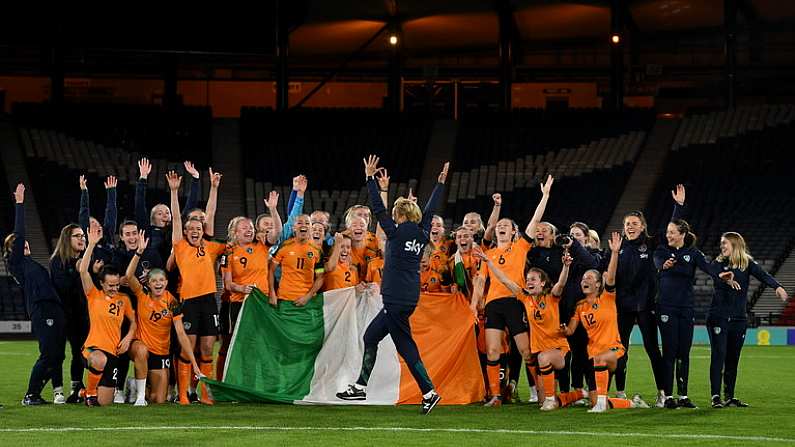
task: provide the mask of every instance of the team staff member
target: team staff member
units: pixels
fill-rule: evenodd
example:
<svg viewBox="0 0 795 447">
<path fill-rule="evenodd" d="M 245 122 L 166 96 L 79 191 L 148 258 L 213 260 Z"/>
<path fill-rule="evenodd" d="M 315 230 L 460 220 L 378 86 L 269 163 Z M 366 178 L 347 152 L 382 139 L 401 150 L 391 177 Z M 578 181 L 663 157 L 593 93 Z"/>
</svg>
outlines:
<svg viewBox="0 0 795 447">
<path fill-rule="evenodd" d="M 81 351 L 89 330 L 89 320 L 87 304 L 82 289 L 77 263 L 86 247 L 85 235 L 81 227 L 76 224 L 68 224 L 62 230 L 54 251 L 49 262 L 51 282 L 62 302 L 65 316 L 65 334 L 70 346 L 71 356 L 70 370 L 71 386 L 71 392 L 64 402 L 69 403 L 82 403 L 81 391 L 84 391 L 83 376 L 84 368 Z M 60 396 L 55 396 L 53 403 L 60 403 Z"/>
<path fill-rule="evenodd" d="M 687 391 L 689 367 L 689 354 L 692 343 L 694 324 L 694 302 L 693 285 L 697 268 L 709 274 L 718 282 L 717 272 L 710 269 L 703 253 L 695 247 L 696 238 L 687 222 L 680 218 L 668 224 L 666 234 L 667 244 L 658 246 L 654 253 L 654 262 L 659 272 L 659 293 L 657 313 L 662 342 L 663 367 L 665 399 L 665 407 L 671 409 L 679 407 L 696 408 L 695 404 L 689 399 Z M 679 401 L 673 399 L 674 366 L 677 370 Z"/>
<path fill-rule="evenodd" d="M 479 275 L 481 279 L 477 282 L 470 306 L 476 319 L 481 302 L 485 301 L 487 368 L 490 396 L 485 405 L 491 407 L 502 406 L 502 392 L 500 388 L 500 356 L 503 352 L 502 344 L 505 327 L 514 339 L 518 351 L 526 363 L 530 362 L 530 345 L 527 333 L 528 329 L 524 308 L 508 288 L 495 278 L 491 279 L 487 263 L 481 263 Z M 541 184 L 542 197 L 524 234 L 518 235 L 514 222 L 509 219 L 501 219 L 496 226 L 496 238 L 497 246 L 485 253 L 492 261 L 496 262 L 511 280 L 516 283 L 522 283 L 525 275 L 524 270 L 527 256 L 532 247 L 528 234 L 533 234 L 543 215 L 554 179 L 549 175 L 546 183 Z M 488 292 L 483 300 L 485 283 L 490 280 Z"/>
<path fill-rule="evenodd" d="M 637 394 L 630 400 L 623 398 L 608 398 L 609 373 L 615 371 L 619 359 L 624 355 L 625 351 L 618 332 L 615 286 L 615 277 L 619 260 L 619 250 L 621 249 L 622 239 L 620 233 L 614 232 L 609 242 L 612 252 L 607 271 L 603 279 L 598 270 L 589 270 L 584 274 L 581 285 L 585 297 L 578 305 L 574 314 L 567 325 L 560 329 L 567 336 L 571 335 L 581 322 L 585 327 L 589 337 L 588 354 L 593 362 L 597 387 L 597 399 L 595 405 L 588 411 L 592 413 L 606 412 L 610 408 L 650 408 Z"/>
<path fill-rule="evenodd" d="M 215 260 L 226 251 L 226 244 L 204 239 L 204 224 L 198 219 L 188 219 L 183 230 L 182 219 L 175 219 L 172 224 L 172 242 L 175 261 L 182 277 L 180 296 L 182 304 L 183 324 L 194 351 L 198 341 L 200 356 L 200 369 L 203 376 L 212 377 L 213 348 L 219 331 L 219 316 L 215 300 L 216 287 L 215 276 Z M 191 377 L 191 365 L 184 360 L 189 358 L 188 353 L 183 351 L 178 363 L 179 402 L 183 405 L 189 405 L 188 393 Z M 180 208 L 178 197 L 178 190 L 183 178 L 172 171 L 166 175 L 171 195 L 171 208 L 178 217 Z M 201 402 L 210 405 L 214 403 L 206 385 L 201 383 L 202 393 Z"/>
<path fill-rule="evenodd" d="M 146 275 L 149 292 L 145 291 L 136 274 L 139 260 L 145 251 L 149 242 L 142 230 L 139 234 L 139 239 L 135 253 L 127 267 L 126 276 L 129 287 L 137 298 L 137 326 L 134 339 L 130 348 L 130 355 L 135 364 L 135 377 L 137 394 L 134 406 L 146 406 L 147 402 L 158 403 L 165 402 L 169 382 L 168 375 L 171 360 L 170 355 L 171 327 L 173 326 L 182 349 L 188 356 L 194 372 L 198 376 L 202 376 L 192 350 L 189 339 L 184 331 L 180 306 L 176 299 L 167 289 L 168 281 L 164 270 L 156 268 L 148 271 Z M 151 379 L 150 392 L 146 397 L 147 378 Z"/>
<path fill-rule="evenodd" d="M 435 408 L 441 398 L 435 390 L 432 382 L 423 364 L 416 344 L 412 337 L 409 318 L 416 308 L 420 293 L 419 263 L 423 249 L 428 243 L 432 213 L 441 197 L 449 166 L 446 162 L 423 213 L 411 199 L 400 198 L 396 201 L 390 217 L 380 196 L 376 180 L 379 158 L 371 154 L 364 162 L 366 179 L 371 202 L 380 225 L 387 237 L 384 274 L 381 289 L 384 308 L 370 323 L 364 335 L 364 353 L 359 379 L 335 396 L 344 400 L 366 400 L 366 387 L 376 360 L 379 341 L 390 334 L 398 352 L 405 362 L 422 393 L 421 414 L 427 414 Z"/>
<path fill-rule="evenodd" d="M 711 348 L 710 373 L 710 383 L 713 408 L 732 407 L 745 407 L 749 405 L 735 397 L 735 387 L 737 375 L 737 369 L 747 327 L 747 315 L 746 311 L 749 283 L 752 276 L 775 290 L 776 295 L 783 301 L 787 302 L 788 296 L 786 290 L 768 273 L 764 271 L 750 255 L 744 238 L 737 232 L 727 232 L 722 235 L 720 245 L 720 254 L 713 263 L 723 281 L 716 281 L 714 295 L 708 312 L 707 325 Z M 724 383 L 724 402 L 720 398 L 721 378 Z"/>
<path fill-rule="evenodd" d="M 41 391 L 48 380 L 52 380 L 54 398 L 64 400 L 62 377 L 55 372 L 61 372 L 61 366 L 64 359 L 65 339 L 64 329 L 65 319 L 61 300 L 51 283 L 46 269 L 31 258 L 29 245 L 25 238 L 24 202 L 25 186 L 19 183 L 14 191 L 15 205 L 15 219 L 14 232 L 5 238 L 4 245 L 4 256 L 8 263 L 9 271 L 23 290 L 27 312 L 31 319 L 31 326 L 39 344 L 39 356 L 31 371 L 27 391 L 22 402 L 23 405 L 39 405 L 48 403 L 41 397 Z"/>
<path fill-rule="evenodd" d="M 117 216 L 116 191 L 117 179 L 113 176 L 109 176 L 104 183 L 106 191 L 106 203 L 105 216 L 102 224 L 95 218 L 90 215 L 90 203 L 86 177 L 81 174 L 79 181 L 81 192 L 80 209 L 78 219 L 79 224 L 86 235 L 89 228 L 98 228 L 102 239 L 95 250 L 93 262 L 94 260 L 99 261 L 104 265 L 111 265 L 113 261 L 114 249 L 114 242 L 113 240 L 116 228 Z"/>
<path fill-rule="evenodd" d="M 87 406 L 103 406 L 113 403 L 116 389 L 120 380 L 118 366 L 118 356 L 127 352 L 133 339 L 136 328 L 135 313 L 128 296 L 119 292 L 121 276 L 112 266 L 104 266 L 98 275 L 101 289 L 96 288 L 89 272 L 89 266 L 93 251 L 102 238 L 102 232 L 97 228 L 90 228 L 88 235 L 88 246 L 80 262 L 79 269 L 83 289 L 87 299 L 90 321 L 90 330 L 84 346 L 83 354 L 89 370 L 85 402 Z M 125 319 L 130 323 L 129 329 L 122 339 L 122 324 Z"/>
<path fill-rule="evenodd" d="M 637 322 L 643 339 L 644 347 L 651 363 L 652 370 L 658 391 L 655 407 L 663 408 L 665 399 L 662 358 L 659 350 L 654 302 L 657 290 L 656 283 L 657 272 L 653 262 L 653 253 L 658 243 L 657 239 L 648 234 L 646 219 L 641 211 L 633 211 L 624 216 L 624 242 L 620 247 L 618 267 L 616 274 L 616 289 L 619 329 L 623 346 L 628 347 L 632 329 Z M 615 375 L 617 396 L 626 398 L 625 388 L 626 382 L 626 368 L 628 351 L 619 362 Z M 672 221 L 679 218 L 685 203 L 685 188 L 680 183 L 672 193 L 674 204 Z"/>
</svg>

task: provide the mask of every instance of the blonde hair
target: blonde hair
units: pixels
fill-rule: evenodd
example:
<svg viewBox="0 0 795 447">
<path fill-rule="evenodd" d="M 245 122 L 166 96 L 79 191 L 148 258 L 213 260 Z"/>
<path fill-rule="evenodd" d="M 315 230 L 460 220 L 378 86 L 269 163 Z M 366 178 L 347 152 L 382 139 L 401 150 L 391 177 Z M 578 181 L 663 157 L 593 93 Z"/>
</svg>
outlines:
<svg viewBox="0 0 795 447">
<path fill-rule="evenodd" d="M 731 268 L 745 271 L 750 263 L 753 259 L 748 250 L 747 245 L 742 235 L 735 232 L 726 232 L 721 236 L 731 243 L 731 254 L 727 257 L 720 255 L 716 258 L 719 262 L 723 262 L 727 260 Z"/>
<path fill-rule="evenodd" d="M 14 242 L 16 239 L 16 233 L 11 233 L 5 238 L 3 246 L 3 256 L 7 258 L 11 255 L 11 253 L 13 246 Z"/>
<path fill-rule="evenodd" d="M 227 241 L 232 244 L 236 244 L 237 242 L 235 235 L 235 233 L 239 224 L 244 221 L 250 221 L 252 220 L 245 216 L 237 216 L 230 220 L 227 229 Z"/>
<path fill-rule="evenodd" d="M 368 229 L 370 225 L 371 215 L 372 213 L 369 207 L 364 205 L 353 205 L 347 209 L 344 215 L 344 220 L 346 228 L 350 226 L 350 222 L 354 216 L 354 212 L 359 209 L 363 209 L 367 210 L 367 216 L 368 216 L 365 220 L 365 224 Z"/>
<path fill-rule="evenodd" d="M 422 212 L 416 203 L 404 197 L 399 197 L 395 202 L 392 211 L 392 216 L 394 220 L 397 220 L 399 216 L 404 216 L 409 222 L 418 223 L 422 220 Z"/>
<path fill-rule="evenodd" d="M 589 229 L 588 233 L 589 245 L 591 245 L 591 248 L 600 249 L 601 249 L 601 242 L 600 237 L 596 231 L 592 229 Z"/>
<path fill-rule="evenodd" d="M 479 222 L 479 226 L 476 231 L 477 232 L 484 232 L 485 230 L 484 224 L 482 218 L 479 213 L 475 212 L 469 212 L 465 214 L 464 219 L 465 220 L 469 217 L 476 217 Z"/>
</svg>

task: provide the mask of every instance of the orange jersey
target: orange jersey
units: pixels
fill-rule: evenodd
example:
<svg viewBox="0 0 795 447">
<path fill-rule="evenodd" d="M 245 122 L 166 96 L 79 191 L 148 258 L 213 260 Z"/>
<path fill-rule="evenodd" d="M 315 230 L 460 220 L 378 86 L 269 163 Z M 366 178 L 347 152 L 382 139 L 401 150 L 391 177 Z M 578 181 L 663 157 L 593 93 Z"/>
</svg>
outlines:
<svg viewBox="0 0 795 447">
<path fill-rule="evenodd" d="M 166 291 L 161 299 L 155 299 L 142 291 L 136 294 L 138 301 L 137 324 L 135 338 L 143 343 L 147 348 L 149 352 L 158 355 L 168 355 L 170 351 L 171 328 L 174 320 L 181 322 L 182 316 L 179 312 L 179 305 L 175 297 Z"/>
<path fill-rule="evenodd" d="M 465 294 L 469 298 L 471 297 L 471 293 L 473 289 L 472 283 L 472 279 L 477 276 L 480 268 L 481 260 L 472 255 L 471 251 L 461 255 L 465 276 L 465 290 L 459 282 L 457 278 L 457 274 L 455 272 L 455 255 L 450 256 L 448 263 L 449 272 L 452 272 L 453 280 L 458 286 L 459 291 Z"/>
<path fill-rule="evenodd" d="M 315 279 L 315 274 L 324 272 L 321 262 L 321 249 L 309 241 L 301 243 L 294 237 L 284 242 L 273 257 L 273 262 L 281 266 L 281 279 L 278 286 L 277 295 L 280 299 L 293 301 L 307 294 L 311 289 Z"/>
<path fill-rule="evenodd" d="M 424 292 L 442 292 L 449 291 L 449 285 L 443 285 L 444 278 L 441 273 L 431 268 L 420 270 L 420 278 L 421 290 Z"/>
<path fill-rule="evenodd" d="M 259 289 L 263 291 L 269 291 L 268 274 L 268 265 L 269 255 L 267 247 L 260 243 L 253 243 L 245 246 L 237 246 L 223 256 L 221 262 L 222 267 L 231 273 L 232 277 L 232 282 L 239 285 L 249 285 L 254 284 Z M 241 302 L 245 299 L 245 294 L 238 292 L 230 292 L 229 300 L 232 302 Z"/>
<path fill-rule="evenodd" d="M 589 340 L 588 345 L 588 354 L 590 358 L 609 350 L 619 348 L 623 349 L 618 330 L 615 292 L 604 291 L 596 300 L 592 305 L 585 299 L 581 300 L 577 305 L 575 313 L 573 317 L 579 320 L 584 326 L 587 332 Z"/>
<path fill-rule="evenodd" d="M 379 250 L 378 250 L 377 246 L 373 249 L 365 240 L 365 245 L 359 248 L 353 247 L 351 249 L 351 265 L 355 267 L 360 277 L 365 277 L 367 273 L 367 265 L 371 259 L 375 259 L 378 255 Z"/>
<path fill-rule="evenodd" d="M 349 287 L 357 285 L 359 282 L 358 271 L 354 266 L 340 262 L 338 262 L 337 267 L 331 272 L 325 272 L 324 284 L 321 290 L 327 291 Z"/>
<path fill-rule="evenodd" d="M 182 278 L 180 290 L 180 299 L 183 301 L 209 294 L 214 294 L 217 290 L 216 286 L 215 263 L 216 259 L 226 251 L 226 244 L 202 239 L 198 247 L 193 246 L 183 239 L 173 246 L 175 258 Z"/>
<path fill-rule="evenodd" d="M 531 353 L 536 353 L 555 349 L 559 349 L 565 353 L 570 349 L 566 338 L 560 331 L 559 302 L 561 297 L 556 297 L 551 294 L 544 295 L 534 298 L 523 290 L 517 298 L 524 304 L 526 312 L 531 328 L 530 332 L 531 340 Z"/>
<path fill-rule="evenodd" d="M 524 274 L 527 255 L 533 246 L 525 237 L 520 237 L 517 241 L 511 243 L 508 247 L 502 248 L 499 247 L 488 250 L 485 254 L 516 284 L 525 284 Z M 490 278 L 488 266 L 487 262 L 481 262 L 479 275 L 485 280 L 490 279 L 485 301 L 486 303 L 501 298 L 512 297 L 513 293 L 500 281 L 496 277 Z"/>
<path fill-rule="evenodd" d="M 367 282 L 376 283 L 380 284 L 382 280 L 384 264 L 384 260 L 383 257 L 378 257 L 370 260 L 367 265 L 367 274 L 365 280 Z"/>
<path fill-rule="evenodd" d="M 132 321 L 135 317 L 135 313 L 133 309 L 129 298 L 126 294 L 118 293 L 112 297 L 108 297 L 100 290 L 95 288 L 86 295 L 88 306 L 90 325 L 89 333 L 83 347 L 102 350 L 112 355 L 117 355 L 117 348 L 121 339 L 121 327 L 125 317 Z"/>
<path fill-rule="evenodd" d="M 430 264 L 432 269 L 437 270 L 443 269 L 446 265 L 450 256 L 453 251 L 454 241 L 450 239 L 443 238 L 438 245 L 429 242 L 429 245 L 433 248 L 430 256 Z"/>
</svg>

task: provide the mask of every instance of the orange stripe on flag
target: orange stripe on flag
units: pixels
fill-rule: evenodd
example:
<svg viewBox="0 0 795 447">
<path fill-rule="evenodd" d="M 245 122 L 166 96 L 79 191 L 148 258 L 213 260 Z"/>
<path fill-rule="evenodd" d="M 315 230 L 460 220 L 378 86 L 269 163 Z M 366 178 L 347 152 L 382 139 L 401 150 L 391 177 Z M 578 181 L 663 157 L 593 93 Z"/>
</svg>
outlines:
<svg viewBox="0 0 795 447">
<path fill-rule="evenodd" d="M 469 301 L 462 294 L 436 293 L 422 293 L 417 308 L 410 318 L 412 334 L 418 346 L 421 358 L 437 391 L 442 397 L 441 404 L 467 404 L 480 401 L 484 398 L 484 382 L 479 361 L 474 330 L 474 319 L 469 307 Z M 401 357 L 401 368 L 399 397 L 398 404 L 418 404 L 421 400 L 420 390 Z"/>
</svg>

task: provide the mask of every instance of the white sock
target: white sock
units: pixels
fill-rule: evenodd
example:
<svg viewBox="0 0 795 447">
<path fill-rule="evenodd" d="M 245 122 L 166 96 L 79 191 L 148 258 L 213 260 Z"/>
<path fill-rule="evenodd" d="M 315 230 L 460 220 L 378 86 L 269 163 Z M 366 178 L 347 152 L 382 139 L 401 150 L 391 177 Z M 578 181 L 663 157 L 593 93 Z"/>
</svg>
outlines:
<svg viewBox="0 0 795 447">
<path fill-rule="evenodd" d="M 689 397 L 686 395 L 682 396 L 679 397 L 680 400 L 686 399 Z"/>
<path fill-rule="evenodd" d="M 536 396 L 537 398 L 537 388 L 536 386 L 532 386 L 530 389 L 531 393 L 532 396 Z"/>
<path fill-rule="evenodd" d="M 63 387 L 61 386 L 59 387 L 55 387 L 53 388 L 53 392 L 54 394 L 58 393 L 63 394 Z"/>
<path fill-rule="evenodd" d="M 669 399 L 673 399 L 673 396 L 665 396 L 665 400 Z"/>
<path fill-rule="evenodd" d="M 664 390 L 658 390 L 658 393 L 659 395 L 664 397 L 665 395 L 665 394 Z"/>
<path fill-rule="evenodd" d="M 429 398 L 435 394 L 435 390 L 432 389 L 427 393 L 423 395 L 424 400 Z"/>
<path fill-rule="evenodd" d="M 544 400 L 549 401 L 554 401 L 555 399 L 555 397 L 554 396 L 550 397 L 549 396 L 544 398 L 546 399 Z"/>
<path fill-rule="evenodd" d="M 366 390 L 366 387 L 364 386 L 362 386 L 356 383 L 353 384 L 353 385 L 356 390 L 362 391 Z"/>
<path fill-rule="evenodd" d="M 145 378 L 143 379 L 135 379 L 136 389 L 136 395 L 137 393 L 136 400 L 139 401 L 144 401 L 145 399 L 146 383 L 147 379 Z"/>
<path fill-rule="evenodd" d="M 607 396 L 605 395 L 599 395 L 597 398 L 597 405 L 602 406 L 607 406 Z"/>
</svg>

